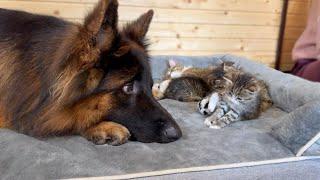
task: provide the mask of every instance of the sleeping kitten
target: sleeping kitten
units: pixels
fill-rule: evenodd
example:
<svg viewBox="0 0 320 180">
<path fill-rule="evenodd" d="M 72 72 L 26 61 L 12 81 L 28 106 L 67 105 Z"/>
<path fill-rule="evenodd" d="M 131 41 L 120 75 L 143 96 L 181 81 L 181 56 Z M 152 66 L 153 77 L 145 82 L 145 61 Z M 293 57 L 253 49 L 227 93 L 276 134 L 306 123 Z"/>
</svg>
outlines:
<svg viewBox="0 0 320 180">
<path fill-rule="evenodd" d="M 221 85 L 228 85 L 227 79 L 224 76 L 226 71 L 229 74 L 234 71 L 239 71 L 231 65 L 234 63 L 228 62 L 218 66 L 211 66 L 207 68 L 199 68 L 188 66 L 184 66 L 179 64 L 172 60 L 168 60 L 168 65 L 169 65 L 162 82 L 154 84 L 152 90 L 153 94 L 156 99 L 160 99 L 165 98 L 185 100 L 192 101 L 199 99 L 199 94 L 203 94 L 202 90 L 207 89 L 207 93 L 213 90 L 217 90 L 225 88 Z M 176 87 L 180 87 L 180 89 L 175 89 L 175 93 L 171 93 L 170 97 L 165 93 L 173 90 L 171 89 L 167 90 L 170 83 L 170 88 Z M 190 77 L 186 79 L 179 79 L 179 78 L 183 77 Z M 179 94 L 179 97 L 173 97 L 174 94 L 177 95 Z M 175 85 L 176 82 L 179 85 Z M 187 97 L 183 97 L 184 94 Z M 192 95 L 196 95 L 193 98 Z M 179 91 L 183 91 L 180 93 Z M 199 90 L 199 92 L 195 91 Z M 194 85 L 195 87 L 191 86 Z M 174 80 L 178 79 L 180 80 Z"/>
<path fill-rule="evenodd" d="M 210 115 L 205 121 L 206 125 L 211 128 L 219 129 L 233 122 L 244 120 L 248 120 L 256 118 L 264 111 L 272 105 L 272 102 L 267 90 L 266 86 L 263 82 L 258 80 L 251 75 L 247 73 L 240 71 L 236 71 L 232 70 L 224 74 L 223 78 L 217 79 L 216 81 L 219 87 L 208 96 L 198 103 L 199 112 L 205 115 Z"/>
<path fill-rule="evenodd" d="M 198 85 L 202 88 L 193 88 L 192 86 L 197 83 L 186 83 L 189 85 L 184 85 L 183 81 L 189 81 L 193 78 L 200 78 L 207 86 L 209 95 L 201 100 L 198 105 L 199 112 L 204 115 L 211 115 L 205 120 L 205 124 L 210 127 L 218 129 L 224 127 L 229 124 L 236 121 L 253 119 L 259 116 L 260 113 L 264 111 L 273 104 L 269 95 L 267 87 L 265 83 L 255 78 L 251 75 L 234 66 L 233 62 L 225 62 L 219 65 L 206 68 L 196 68 L 188 66 L 188 67 L 177 64 L 175 61 L 170 60 L 168 69 L 164 80 L 160 83 L 154 85 L 153 90 L 154 96 L 159 99 L 164 98 L 169 98 L 184 101 L 193 101 L 199 99 L 200 96 L 194 94 L 202 94 L 205 89 L 198 79 Z M 167 91 L 169 86 L 173 91 L 169 90 L 167 94 Z M 190 79 L 179 79 L 184 77 Z"/>
<path fill-rule="evenodd" d="M 205 97 L 209 91 L 209 88 L 207 84 L 201 78 L 195 77 L 178 77 L 180 78 L 169 79 L 153 85 L 152 92 L 154 97 L 159 100 L 165 98 L 172 99 L 185 102 L 199 101 Z"/>
<path fill-rule="evenodd" d="M 163 80 L 171 79 L 188 76 L 199 77 L 203 79 L 204 80 L 206 80 L 207 76 L 209 76 L 212 72 L 214 70 L 214 66 L 210 66 L 207 68 L 200 68 L 189 66 L 184 66 L 180 64 L 173 60 L 169 60 L 168 63 L 168 68 L 164 77 Z"/>
<path fill-rule="evenodd" d="M 168 60 L 168 68 L 162 81 L 153 85 L 152 90 L 153 95 L 157 100 L 161 99 L 166 98 L 178 100 L 183 101 L 198 101 L 202 99 L 210 90 L 206 80 L 209 78 L 205 78 L 212 73 L 213 67 L 205 68 L 195 68 L 191 66 L 184 66 L 179 64 L 173 60 Z M 204 96 L 204 91 L 206 91 Z M 168 89 L 166 88 L 171 87 Z"/>
</svg>

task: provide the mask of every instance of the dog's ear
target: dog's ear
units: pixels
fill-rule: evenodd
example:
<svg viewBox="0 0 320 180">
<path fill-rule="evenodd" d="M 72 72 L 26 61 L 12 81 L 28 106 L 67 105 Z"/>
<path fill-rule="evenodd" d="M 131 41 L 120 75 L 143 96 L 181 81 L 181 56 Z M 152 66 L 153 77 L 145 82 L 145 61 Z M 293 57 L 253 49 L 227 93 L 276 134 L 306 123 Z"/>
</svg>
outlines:
<svg viewBox="0 0 320 180">
<path fill-rule="evenodd" d="M 136 20 L 126 25 L 123 29 L 123 33 L 128 37 L 133 40 L 137 42 L 142 42 L 149 28 L 149 26 L 153 17 L 154 12 L 152 11 L 154 10 L 149 10 L 148 12 L 142 15 Z"/>
<path fill-rule="evenodd" d="M 91 13 L 89 13 L 85 19 L 84 24 L 85 31 L 91 36 L 92 44 L 94 46 L 103 51 L 103 50 L 107 50 L 111 47 L 112 43 L 115 38 L 117 34 L 118 14 L 118 4 L 117 0 L 100 0 L 99 2 Z"/>
</svg>

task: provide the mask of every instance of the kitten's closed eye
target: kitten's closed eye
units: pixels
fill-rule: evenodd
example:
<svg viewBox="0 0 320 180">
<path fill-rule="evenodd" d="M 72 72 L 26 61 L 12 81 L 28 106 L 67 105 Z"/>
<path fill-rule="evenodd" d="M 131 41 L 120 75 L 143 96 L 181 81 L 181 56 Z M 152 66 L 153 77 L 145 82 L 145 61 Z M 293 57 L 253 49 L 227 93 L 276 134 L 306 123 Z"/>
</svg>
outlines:
<svg viewBox="0 0 320 180">
<path fill-rule="evenodd" d="M 258 90 L 256 86 L 253 85 L 253 86 L 248 87 L 248 89 L 250 92 L 254 92 Z"/>
</svg>

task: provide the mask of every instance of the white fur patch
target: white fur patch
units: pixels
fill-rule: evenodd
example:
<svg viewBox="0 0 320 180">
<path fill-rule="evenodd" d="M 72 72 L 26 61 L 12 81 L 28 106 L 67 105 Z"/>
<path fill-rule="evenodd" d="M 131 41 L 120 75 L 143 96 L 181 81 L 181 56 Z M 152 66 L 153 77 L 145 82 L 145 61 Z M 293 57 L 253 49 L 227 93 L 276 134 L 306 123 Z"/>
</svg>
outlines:
<svg viewBox="0 0 320 180">
<path fill-rule="evenodd" d="M 211 113 L 213 113 L 216 107 L 218 102 L 219 102 L 219 97 L 218 93 L 214 93 L 210 96 L 208 108 Z"/>
<path fill-rule="evenodd" d="M 188 66 L 186 67 L 182 67 L 184 68 L 180 71 L 175 71 L 171 72 L 170 77 L 173 78 L 178 78 L 182 77 L 182 74 L 187 70 L 191 68 L 192 68 L 192 66 Z"/>
<path fill-rule="evenodd" d="M 221 129 L 221 127 L 217 125 L 213 125 L 212 119 L 213 118 L 209 117 L 205 119 L 204 124 L 208 127 L 212 129 Z"/>
<path fill-rule="evenodd" d="M 175 71 L 171 73 L 171 78 L 180 78 L 182 76 L 182 72 Z"/>
<path fill-rule="evenodd" d="M 192 66 L 186 66 L 188 67 L 184 67 L 182 70 L 182 72 L 186 72 L 185 71 L 192 68 Z"/>
<path fill-rule="evenodd" d="M 208 118 L 205 119 L 204 124 L 208 127 L 212 126 L 211 125 L 211 121 L 209 116 Z"/>
<path fill-rule="evenodd" d="M 161 81 L 159 91 L 163 93 L 165 92 L 171 80 L 166 80 L 162 82 Z"/>
<path fill-rule="evenodd" d="M 153 83 L 152 90 L 159 91 L 160 89 L 160 83 L 155 83 L 154 85 Z"/>
<path fill-rule="evenodd" d="M 227 95 L 226 97 L 225 95 L 225 100 L 226 100 L 234 104 L 239 104 L 239 101 L 236 99 L 237 97 L 233 95 L 231 96 Z"/>
<path fill-rule="evenodd" d="M 216 125 L 212 125 L 210 126 L 209 127 L 209 128 L 214 129 L 221 129 L 221 127 Z"/>
</svg>

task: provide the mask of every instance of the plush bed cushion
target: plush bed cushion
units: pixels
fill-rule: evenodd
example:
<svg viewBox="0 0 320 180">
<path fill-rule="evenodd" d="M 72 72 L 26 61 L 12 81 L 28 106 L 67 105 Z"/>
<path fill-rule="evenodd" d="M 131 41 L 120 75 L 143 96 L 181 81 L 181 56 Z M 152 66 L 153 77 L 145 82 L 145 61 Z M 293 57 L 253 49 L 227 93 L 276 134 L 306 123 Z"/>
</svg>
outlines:
<svg viewBox="0 0 320 180">
<path fill-rule="evenodd" d="M 272 99 L 277 107 L 279 107 L 285 111 L 290 112 L 301 106 L 305 104 L 316 100 L 320 100 L 320 83 L 316 83 L 305 80 L 295 76 L 277 71 L 262 64 L 249 60 L 245 58 L 231 55 L 218 55 L 214 56 L 195 57 L 181 56 L 158 56 L 154 57 L 151 61 L 153 77 L 157 80 L 161 79 L 167 67 L 167 60 L 172 59 L 177 61 L 185 65 L 191 65 L 197 67 L 208 67 L 211 63 L 212 65 L 219 64 L 224 61 L 230 61 L 235 62 L 235 65 L 263 80 L 269 85 L 269 89 Z"/>
<path fill-rule="evenodd" d="M 203 123 L 204 118 L 196 111 L 194 103 L 183 103 L 171 100 L 164 100 L 160 102 L 174 117 L 182 128 L 183 136 L 181 140 L 167 144 L 159 144 L 155 143 L 147 144 L 132 142 L 116 147 L 106 145 L 100 146 L 94 145 L 83 138 L 78 136 L 58 138 L 53 138 L 46 140 L 39 140 L 7 130 L 0 130 L 0 179 L 32 179 L 63 178 L 93 176 L 102 176 L 113 175 L 179 168 L 224 164 L 275 159 L 294 156 L 289 149 L 284 146 L 269 134 L 271 126 L 279 117 L 288 114 L 275 107 L 263 114 L 259 120 L 253 120 L 236 123 L 229 127 L 221 130 L 215 130 L 205 127 Z"/>
<path fill-rule="evenodd" d="M 316 101 L 314 102 L 310 102 L 305 105 L 298 108 L 289 114 L 281 118 L 278 124 L 272 127 L 272 134 L 278 139 L 286 146 L 290 148 L 297 156 L 301 156 L 309 147 L 304 148 L 312 139 L 316 137 L 319 132 L 320 126 L 320 101 Z M 320 155 L 319 151 L 320 149 L 316 144 L 308 151 L 309 155 Z M 312 144 L 309 145 L 312 146 Z"/>
<path fill-rule="evenodd" d="M 152 67 L 158 67 L 153 69 L 153 76 L 157 79 L 161 79 L 166 68 L 166 62 L 170 59 L 175 60 L 185 65 L 191 65 L 197 67 L 206 67 L 210 64 L 214 65 L 226 61 L 230 61 L 235 62 L 235 65 L 263 80 L 268 84 L 270 94 L 275 106 L 287 112 L 290 112 L 290 115 L 284 117 L 276 124 L 272 133 L 274 136 L 298 156 L 303 155 L 304 152 L 308 152 L 308 155 L 320 155 L 320 147 L 315 144 L 320 144 L 320 94 L 320 83 L 315 83 L 287 74 L 275 70 L 255 62 L 240 57 L 229 55 L 216 55 L 218 56 L 198 57 L 170 56 L 159 56 L 151 60 Z"/>
<path fill-rule="evenodd" d="M 215 170 L 178 173 L 172 174 L 142 177 L 140 178 L 134 178 L 134 180 L 181 180 L 179 179 L 188 180 L 234 180 L 232 179 L 241 180 L 296 180 L 303 180 L 301 179 L 310 180 L 320 180 L 320 159 L 314 159 L 312 160 L 305 160 L 297 162 L 284 163 L 274 164 L 268 164 L 264 165 L 254 166 L 235 168 L 228 168 Z"/>
<path fill-rule="evenodd" d="M 167 144 L 159 144 L 155 143 L 147 144 L 132 142 L 116 147 L 106 145 L 102 146 L 96 146 L 79 136 L 52 138 L 45 140 L 40 140 L 0 128 L 0 179 L 45 179 L 93 176 L 104 176 L 178 168 L 224 164 L 275 159 L 294 156 L 292 148 L 271 134 L 271 128 L 285 119 L 288 114 L 297 108 L 319 98 L 319 85 L 312 83 L 278 72 L 259 64 L 251 62 L 243 58 L 232 56 L 223 56 L 225 60 L 235 61 L 246 70 L 256 74 L 270 84 L 271 93 L 275 106 L 262 115 L 259 119 L 255 120 L 238 122 L 229 127 L 218 130 L 209 129 L 203 125 L 204 118 L 195 109 L 196 105 L 191 103 L 183 103 L 171 100 L 164 100 L 160 102 L 176 119 L 183 131 L 183 136 L 181 140 Z M 210 63 L 217 63 L 222 56 L 217 57 L 172 57 L 193 65 L 206 66 Z M 159 79 L 166 66 L 166 60 L 171 57 L 154 57 L 151 62 L 154 72 L 154 76 Z"/>
</svg>

